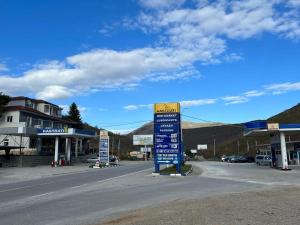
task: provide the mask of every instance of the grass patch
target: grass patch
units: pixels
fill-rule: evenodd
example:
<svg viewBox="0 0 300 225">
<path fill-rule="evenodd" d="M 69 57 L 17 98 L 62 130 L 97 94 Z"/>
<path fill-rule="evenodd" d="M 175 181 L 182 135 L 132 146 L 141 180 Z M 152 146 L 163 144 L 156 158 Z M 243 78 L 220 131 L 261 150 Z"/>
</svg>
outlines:
<svg viewBox="0 0 300 225">
<path fill-rule="evenodd" d="M 168 175 L 177 173 L 176 170 L 176 168 L 174 164 L 173 166 L 171 166 L 162 170 L 160 170 L 160 174 L 163 175 Z M 187 172 L 191 170 L 192 166 L 193 165 L 187 164 L 183 164 L 185 165 L 181 166 L 181 174 L 185 174 Z"/>
</svg>

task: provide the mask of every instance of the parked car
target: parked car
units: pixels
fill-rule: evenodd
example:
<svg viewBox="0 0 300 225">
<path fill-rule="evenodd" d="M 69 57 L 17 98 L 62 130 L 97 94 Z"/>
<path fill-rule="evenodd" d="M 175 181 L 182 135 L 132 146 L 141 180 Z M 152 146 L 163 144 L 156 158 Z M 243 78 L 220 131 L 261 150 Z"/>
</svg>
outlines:
<svg viewBox="0 0 300 225">
<path fill-rule="evenodd" d="M 272 160 L 270 155 L 257 155 L 255 161 L 258 166 L 271 166 L 272 164 Z"/>
<path fill-rule="evenodd" d="M 240 156 L 236 155 L 234 155 L 230 157 L 228 161 L 228 162 L 233 163 L 238 163 L 240 158 Z"/>
<path fill-rule="evenodd" d="M 253 157 L 249 156 L 240 156 L 239 161 L 239 163 L 253 163 L 255 160 Z"/>
<path fill-rule="evenodd" d="M 228 155 L 230 156 L 225 156 L 221 158 L 221 161 L 224 162 L 229 162 L 232 157 L 234 157 L 234 155 Z"/>
<path fill-rule="evenodd" d="M 228 161 L 229 157 L 230 156 L 222 155 L 221 157 L 221 161 L 224 162 Z"/>
<path fill-rule="evenodd" d="M 96 163 L 99 159 L 99 157 L 97 156 L 92 156 L 94 157 L 88 158 L 87 157 L 86 162 L 89 163 Z"/>
</svg>

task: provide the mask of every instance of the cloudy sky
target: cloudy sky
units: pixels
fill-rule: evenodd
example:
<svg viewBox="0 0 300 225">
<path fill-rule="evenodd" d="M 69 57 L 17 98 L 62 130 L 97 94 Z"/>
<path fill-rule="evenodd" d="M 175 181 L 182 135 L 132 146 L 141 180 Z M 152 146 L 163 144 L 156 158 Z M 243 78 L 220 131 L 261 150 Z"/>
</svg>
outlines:
<svg viewBox="0 0 300 225">
<path fill-rule="evenodd" d="M 0 91 L 13 96 L 21 95 L 49 100 L 64 107 L 75 101 L 80 107 L 84 120 L 93 125 L 114 130 L 130 130 L 153 118 L 152 104 L 158 102 L 181 102 L 183 114 L 204 120 L 230 123 L 266 118 L 300 102 L 300 0 L 161 0 L 42 0 L 0 0 Z M 186 116 L 185 120 L 192 120 Z"/>
</svg>

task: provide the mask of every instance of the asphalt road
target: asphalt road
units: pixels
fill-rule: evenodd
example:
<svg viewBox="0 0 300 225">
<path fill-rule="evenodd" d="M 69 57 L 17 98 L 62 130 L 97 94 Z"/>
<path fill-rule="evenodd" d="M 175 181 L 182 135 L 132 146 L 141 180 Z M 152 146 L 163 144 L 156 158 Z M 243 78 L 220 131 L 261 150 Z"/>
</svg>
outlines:
<svg viewBox="0 0 300 225">
<path fill-rule="evenodd" d="M 264 187 L 264 184 L 259 184 L 221 179 L 210 178 L 197 175 L 185 177 L 171 177 L 163 176 L 155 177 L 151 176 L 152 169 L 152 164 L 147 162 L 127 165 L 115 168 L 109 168 L 101 170 L 93 170 L 86 172 L 41 179 L 25 182 L 4 185 L 0 185 L 0 224 L 7 225 L 70 225 L 97 224 L 131 210 L 137 209 L 149 206 L 153 206 L 176 200 L 202 198 L 219 195 L 226 193 L 245 191 Z"/>
</svg>

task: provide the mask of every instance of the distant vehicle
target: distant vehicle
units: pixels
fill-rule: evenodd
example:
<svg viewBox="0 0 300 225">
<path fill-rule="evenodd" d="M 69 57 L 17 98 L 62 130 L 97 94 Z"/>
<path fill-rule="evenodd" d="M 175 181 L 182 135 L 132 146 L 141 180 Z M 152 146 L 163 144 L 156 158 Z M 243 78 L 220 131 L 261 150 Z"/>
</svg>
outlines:
<svg viewBox="0 0 300 225">
<path fill-rule="evenodd" d="M 223 159 L 226 161 L 227 161 L 231 163 L 252 163 L 256 160 L 253 157 L 245 155 L 241 156 L 239 155 L 231 155 L 233 156 L 228 156 L 230 157 Z"/>
<path fill-rule="evenodd" d="M 229 157 L 229 156 L 224 155 L 222 156 L 221 157 L 221 161 L 224 162 L 228 161 Z"/>
<path fill-rule="evenodd" d="M 228 162 L 233 163 L 238 163 L 240 158 L 240 156 L 236 155 L 231 156 L 228 160 Z"/>
<path fill-rule="evenodd" d="M 270 155 L 257 155 L 255 161 L 258 166 L 271 166 L 272 164 L 272 160 Z"/>
<path fill-rule="evenodd" d="M 99 157 L 97 156 L 92 156 L 94 157 L 88 158 L 87 157 L 86 162 L 89 163 L 96 163 L 99 159 Z"/>
<path fill-rule="evenodd" d="M 239 161 L 239 163 L 251 163 L 255 162 L 255 159 L 253 157 L 249 156 L 240 156 Z"/>
</svg>

